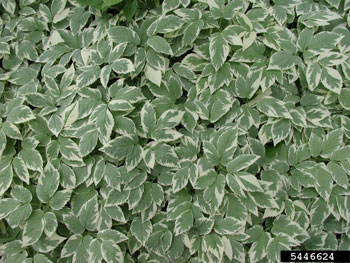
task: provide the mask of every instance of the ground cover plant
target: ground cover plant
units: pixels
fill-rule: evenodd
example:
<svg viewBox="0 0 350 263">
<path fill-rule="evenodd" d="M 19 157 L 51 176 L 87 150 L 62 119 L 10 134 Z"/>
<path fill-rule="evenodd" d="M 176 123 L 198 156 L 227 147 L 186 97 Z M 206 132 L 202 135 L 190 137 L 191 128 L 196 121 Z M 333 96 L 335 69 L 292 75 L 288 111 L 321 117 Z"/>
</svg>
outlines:
<svg viewBox="0 0 350 263">
<path fill-rule="evenodd" d="M 350 201 L 349 197 L 350 155 L 350 30 L 350 0 L 170 0 L 146 1 L 0 0 L 0 252 L 4 263 L 96 262 L 139 263 L 208 263 L 279 262 L 280 250 L 350 250 Z"/>
</svg>

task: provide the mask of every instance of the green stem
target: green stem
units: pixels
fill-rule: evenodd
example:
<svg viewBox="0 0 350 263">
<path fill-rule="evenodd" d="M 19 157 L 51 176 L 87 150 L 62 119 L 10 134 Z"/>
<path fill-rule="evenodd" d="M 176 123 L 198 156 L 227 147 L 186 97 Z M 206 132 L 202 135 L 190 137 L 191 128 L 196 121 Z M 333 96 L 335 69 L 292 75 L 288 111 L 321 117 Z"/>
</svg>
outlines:
<svg viewBox="0 0 350 263">
<path fill-rule="evenodd" d="M 246 105 L 249 106 L 253 106 L 262 99 L 267 96 L 271 95 L 272 91 L 271 92 L 271 88 L 266 89 L 264 92 L 261 93 L 253 99 L 247 102 Z"/>
<path fill-rule="evenodd" d="M 3 220 L 0 220 L 0 230 L 2 235 L 6 235 L 7 233 L 7 231 L 4 223 Z"/>
</svg>

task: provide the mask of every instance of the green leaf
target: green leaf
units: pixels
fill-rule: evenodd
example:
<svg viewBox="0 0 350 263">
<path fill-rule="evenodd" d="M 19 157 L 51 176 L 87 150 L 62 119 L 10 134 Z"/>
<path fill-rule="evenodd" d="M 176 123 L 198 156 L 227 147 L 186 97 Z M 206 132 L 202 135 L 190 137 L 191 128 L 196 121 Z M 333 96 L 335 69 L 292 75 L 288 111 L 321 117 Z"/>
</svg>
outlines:
<svg viewBox="0 0 350 263">
<path fill-rule="evenodd" d="M 175 193 L 181 190 L 186 187 L 191 176 L 192 177 L 196 178 L 196 173 L 197 173 L 195 165 L 190 165 L 190 166 L 182 168 L 176 172 L 172 179 L 172 189 L 174 193 Z"/>
<path fill-rule="evenodd" d="M 116 60 L 115 60 L 111 66 L 111 67 L 113 70 L 115 72 L 119 74 L 125 74 L 130 73 L 136 70 L 131 60 L 125 58 L 121 58 Z"/>
<path fill-rule="evenodd" d="M 40 210 L 35 210 L 29 218 L 24 227 L 23 234 L 22 242 L 23 242 L 22 246 L 27 246 L 35 244 L 39 239 L 41 236 L 44 230 L 44 222 L 43 218 L 44 216 L 44 212 Z"/>
<path fill-rule="evenodd" d="M 217 175 L 212 184 L 204 190 L 203 194 L 203 198 L 206 203 L 210 206 L 211 211 L 216 211 L 220 206 L 223 201 L 224 196 L 225 184 L 225 176 L 221 174 Z"/>
<path fill-rule="evenodd" d="M 147 30 L 147 36 L 151 36 L 158 33 L 162 34 L 169 33 L 173 32 L 179 29 L 183 26 L 184 22 L 180 17 L 173 15 L 169 15 L 165 16 L 161 16 L 151 24 Z"/>
<path fill-rule="evenodd" d="M 346 173 L 342 167 L 338 164 L 332 161 L 330 161 L 327 165 L 327 167 L 329 170 L 331 174 L 333 179 L 338 185 L 343 187 L 346 188 L 348 183 L 347 181 L 348 181 Z"/>
<path fill-rule="evenodd" d="M 22 136 L 20 131 L 17 126 L 12 123 L 8 121 L 6 121 L 2 124 L 2 128 L 7 137 L 9 137 L 13 139 L 22 140 Z"/>
<path fill-rule="evenodd" d="M 104 146 L 99 150 L 103 152 L 112 158 L 116 159 L 121 160 L 125 159 L 128 155 L 132 153 L 134 146 L 134 141 L 128 136 L 120 136 L 115 139 L 110 141 Z"/>
<path fill-rule="evenodd" d="M 106 210 L 108 214 L 113 220 L 123 223 L 127 222 L 126 221 L 125 217 L 123 212 L 119 206 L 111 206 L 109 207 L 105 207 Z"/>
<path fill-rule="evenodd" d="M 92 152 L 95 148 L 97 144 L 98 137 L 98 133 L 96 130 L 92 130 L 92 131 L 87 132 L 82 136 L 80 141 L 79 144 L 80 153 L 82 157 L 86 156 Z"/>
<path fill-rule="evenodd" d="M 188 25 L 184 31 L 184 35 L 183 37 L 185 46 L 186 45 L 191 45 L 198 37 L 200 33 L 204 26 L 204 22 L 201 20 L 197 20 L 193 22 L 192 22 Z"/>
<path fill-rule="evenodd" d="M 104 66 L 101 70 L 100 77 L 101 84 L 106 88 L 108 84 L 110 77 L 111 71 L 112 69 L 110 65 L 108 65 Z"/>
<path fill-rule="evenodd" d="M 83 240 L 83 238 L 80 234 L 77 234 L 73 235 L 68 239 L 63 248 L 61 251 L 61 257 L 64 258 L 68 257 L 74 254 L 78 249 L 80 247 Z"/>
<path fill-rule="evenodd" d="M 223 101 L 219 100 L 215 101 L 210 111 L 210 119 L 209 117 L 210 122 L 214 123 L 221 119 L 231 108 L 232 107 L 232 103 L 228 100 Z"/>
<path fill-rule="evenodd" d="M 46 212 L 43 218 L 44 222 L 44 231 L 46 235 L 46 236 L 51 237 L 56 231 L 58 224 L 57 219 L 55 214 L 51 212 Z"/>
<path fill-rule="evenodd" d="M 247 168 L 257 161 L 260 157 L 260 156 L 252 154 L 243 154 L 241 155 L 240 155 L 231 161 L 227 164 L 227 170 L 231 173 L 233 173 L 238 172 Z"/>
<path fill-rule="evenodd" d="M 7 141 L 6 135 L 5 134 L 3 130 L 0 130 L 0 144 L 1 142 L 0 151 L 0 158 L 1 158 L 4 151 L 6 147 Z"/>
<path fill-rule="evenodd" d="M 21 42 L 18 48 L 18 56 L 22 58 L 28 59 L 29 60 L 34 61 L 37 59 L 38 55 L 36 48 L 35 50 L 35 45 L 29 41 L 25 41 Z"/>
<path fill-rule="evenodd" d="M 236 94 L 241 98 L 249 98 L 249 99 L 253 97 L 259 86 L 260 77 L 258 72 L 250 72 L 247 77 L 244 78 L 240 76 L 238 77 L 237 78 L 235 83 L 236 87 Z"/>
<path fill-rule="evenodd" d="M 314 90 L 319 84 L 321 79 L 322 70 L 321 66 L 317 63 L 311 63 L 307 65 L 306 74 L 306 79 L 309 86 L 308 86 L 310 90 Z"/>
<path fill-rule="evenodd" d="M 125 87 L 127 88 L 122 88 L 117 91 L 115 95 L 116 99 L 119 100 L 123 100 L 127 101 L 132 104 L 139 102 L 145 99 L 145 98 L 140 88 L 138 87 Z"/>
<path fill-rule="evenodd" d="M 128 237 L 122 233 L 116 230 L 113 230 L 109 229 L 107 230 L 103 230 L 99 232 L 98 231 L 97 238 L 98 238 L 105 241 L 111 241 L 115 243 L 120 243 L 125 241 L 128 240 Z"/>
<path fill-rule="evenodd" d="M 118 44 L 117 45 L 115 48 L 111 50 L 108 57 L 108 61 L 109 63 L 113 63 L 115 60 L 120 58 L 124 53 L 126 49 L 127 45 L 127 43 L 125 42 Z"/>
<path fill-rule="evenodd" d="M 176 219 L 174 232 L 176 236 L 177 236 L 189 230 L 193 225 L 193 212 L 190 210 L 188 210 L 179 215 L 177 219 Z"/>
<path fill-rule="evenodd" d="M 155 129 L 156 125 L 156 113 L 151 103 L 145 103 L 141 111 L 141 124 L 144 131 L 144 132 L 149 133 L 153 131 Z"/>
<path fill-rule="evenodd" d="M 254 175 L 245 172 L 241 172 L 236 174 L 235 175 L 237 181 L 238 179 L 238 183 L 240 187 L 247 191 L 252 192 L 263 192 L 263 190 L 259 181 Z"/>
<path fill-rule="evenodd" d="M 242 46 L 243 44 L 241 37 L 238 35 L 234 27 L 233 26 L 229 26 L 225 28 L 223 32 L 222 31 L 223 36 L 227 42 L 231 45 L 238 46 Z M 230 2 L 233 3 L 235 2 Z"/>
<path fill-rule="evenodd" d="M 162 143 L 158 143 L 160 144 L 157 144 L 153 150 L 154 150 L 155 158 L 156 162 L 163 166 L 172 168 L 176 168 L 179 167 L 179 160 L 177 155 L 172 147 L 168 145 Z"/>
<path fill-rule="evenodd" d="M 11 74 L 10 82 L 16 85 L 24 85 L 30 82 L 37 77 L 38 73 L 39 72 L 29 67 L 25 67 L 17 70 L 12 73 Z M 21 109 L 18 111 L 18 115 L 14 113 L 16 117 L 17 117 L 23 120 L 24 116 L 25 117 L 27 118 L 31 116 L 30 113 L 30 109 L 25 106 L 22 105 L 18 107 Z"/>
<path fill-rule="evenodd" d="M 336 45 L 343 37 L 333 32 L 324 31 L 317 34 L 313 37 L 308 46 L 308 51 L 314 54 L 322 54 L 325 52 L 331 51 Z"/>
<path fill-rule="evenodd" d="M 13 228 L 17 227 L 21 225 L 24 225 L 29 217 L 32 213 L 32 207 L 30 204 L 26 203 L 20 206 L 14 211 L 9 215 L 7 221 L 10 227 L 11 226 Z"/>
<path fill-rule="evenodd" d="M 57 137 L 58 135 L 61 131 L 63 127 L 63 122 L 61 118 L 58 115 L 54 114 L 50 117 L 48 124 L 48 127 L 51 132 Z"/>
<path fill-rule="evenodd" d="M 50 163 L 48 163 L 45 168 L 39 179 L 39 181 L 36 190 L 37 195 L 40 201 L 44 203 L 49 203 L 50 199 L 55 193 L 58 188 L 59 184 L 59 180 L 60 178 L 58 170 L 54 168 L 54 166 Z"/>
<path fill-rule="evenodd" d="M 319 138 L 316 134 L 312 133 L 309 139 L 309 143 L 310 151 L 312 156 L 315 157 L 319 156 L 321 152 L 322 143 L 321 138 Z"/>
<path fill-rule="evenodd" d="M 172 55 L 173 53 L 171 48 L 169 44 L 164 38 L 157 36 L 153 36 L 147 40 L 147 45 L 151 47 L 155 52 L 159 53 L 163 53 L 168 55 Z"/>
<path fill-rule="evenodd" d="M 131 1 L 127 1 L 123 9 L 124 14 L 129 22 L 130 20 L 131 22 L 132 17 L 133 18 L 137 11 L 138 7 L 138 2 L 137 0 L 133 0 Z"/>
<path fill-rule="evenodd" d="M 312 205 L 310 211 L 311 224 L 314 226 L 322 225 L 329 215 L 330 214 L 330 210 L 329 209 L 326 201 L 325 201 L 321 198 L 320 198 L 316 200 L 315 201 Z"/>
<path fill-rule="evenodd" d="M 227 206 L 226 215 L 234 218 L 240 221 L 242 221 L 246 220 L 247 213 L 247 209 L 242 201 L 234 195 L 230 194 L 231 195 L 227 195 L 226 194 L 228 203 Z"/>
<path fill-rule="evenodd" d="M 151 137 L 156 141 L 167 142 L 174 141 L 182 137 L 182 134 L 174 130 L 168 129 L 156 129 L 151 133 Z"/>
<path fill-rule="evenodd" d="M 178 125 L 183 117 L 184 113 L 184 112 L 176 110 L 167 110 L 160 116 L 157 122 L 157 127 L 160 128 L 166 128 L 171 129 Z"/>
<path fill-rule="evenodd" d="M 130 111 L 134 109 L 134 108 L 131 103 L 125 100 L 121 100 L 115 99 L 111 101 L 108 106 L 111 111 Z"/>
<path fill-rule="evenodd" d="M 238 195 L 246 197 L 244 196 L 246 196 L 243 190 L 243 187 L 240 186 L 241 182 L 238 177 L 231 174 L 227 174 L 226 177 L 226 182 L 228 186 L 231 190 L 232 192 L 237 194 Z M 244 187 L 246 188 L 244 189 L 250 189 L 248 188 Z"/>
<path fill-rule="evenodd" d="M 67 189 L 72 189 L 75 187 L 76 183 L 76 176 L 73 170 L 73 169 L 66 165 L 61 163 L 60 167 L 59 168 L 60 178 L 60 182 L 63 187 Z"/>
<path fill-rule="evenodd" d="M 270 57 L 270 60 L 268 68 L 270 70 L 285 70 L 293 68 L 298 62 L 298 57 L 294 56 L 294 54 L 288 51 L 279 51 L 275 53 Z"/>
<path fill-rule="evenodd" d="M 16 210 L 20 203 L 19 201 L 11 198 L 4 198 L 0 200 L 0 219 L 6 218 L 9 214 Z"/>
<path fill-rule="evenodd" d="M 105 169 L 105 176 L 104 178 L 107 184 L 111 187 L 115 188 L 120 189 L 121 177 L 120 179 L 119 171 L 116 166 L 115 166 L 111 164 L 106 164 Z"/>
<path fill-rule="evenodd" d="M 162 72 L 160 70 L 156 69 L 155 69 L 151 66 L 147 64 L 145 68 L 145 74 L 146 78 L 154 84 L 158 86 L 158 88 L 161 84 L 162 80 Z"/>
<path fill-rule="evenodd" d="M 94 231 L 96 229 L 96 225 L 98 220 L 98 205 L 97 198 L 93 197 L 83 204 L 79 211 L 78 217 L 83 227 L 90 231 Z"/>
<path fill-rule="evenodd" d="M 75 252 L 73 256 L 73 262 L 87 262 L 89 257 L 89 254 L 87 253 L 90 246 L 91 240 L 92 242 L 92 237 L 88 235 L 83 237 L 82 242 L 81 242 L 79 247 Z"/>
<path fill-rule="evenodd" d="M 338 98 L 340 104 L 344 109 L 349 110 L 350 110 L 350 88 L 342 88 L 340 92 L 340 94 Z"/>
<path fill-rule="evenodd" d="M 330 156 L 330 160 L 337 161 L 344 161 L 350 158 L 350 146 L 348 145 L 334 151 L 333 152 Z"/>
<path fill-rule="evenodd" d="M 218 138 L 217 145 L 217 149 L 220 155 L 221 159 L 221 162 L 224 166 L 231 159 L 235 150 L 236 150 L 237 144 L 238 133 L 236 128 L 232 128 L 234 129 L 227 129 L 221 133 L 220 137 Z"/>
<path fill-rule="evenodd" d="M 61 115 L 63 118 L 64 127 L 68 127 L 71 125 L 78 119 L 79 105 L 78 103 L 74 103 L 65 108 Z"/>
<path fill-rule="evenodd" d="M 124 0 L 104 0 L 103 3 L 103 4 L 101 8 L 103 10 L 105 10 L 112 6 L 117 4 L 123 1 Z"/>
<path fill-rule="evenodd" d="M 84 69 L 80 75 L 78 75 L 77 79 L 77 83 L 78 87 L 82 88 L 88 86 L 92 84 L 99 78 L 100 74 L 100 69 L 98 66 L 94 65 L 93 66 L 89 66 L 85 68 Z"/>
<path fill-rule="evenodd" d="M 165 0 L 162 5 L 162 13 L 165 14 L 170 11 L 175 9 L 179 7 L 180 3 L 180 0 Z"/>
<path fill-rule="evenodd" d="M 72 161 L 76 161 L 81 162 L 82 160 L 81 156 L 80 155 L 79 148 L 78 146 L 72 139 L 59 136 L 58 138 L 59 150 L 62 156 L 68 160 Z"/>
<path fill-rule="evenodd" d="M 157 204 L 160 205 L 161 205 L 164 199 L 164 194 L 163 189 L 160 185 L 156 184 L 151 184 L 151 193 L 152 201 Z"/>
<path fill-rule="evenodd" d="M 58 191 L 54 194 L 50 200 L 49 204 L 52 209 L 55 210 L 61 210 L 67 203 L 70 199 L 71 195 L 71 191 L 69 190 L 61 190 L 63 191 Z"/>
<path fill-rule="evenodd" d="M 209 233 L 211 234 L 206 235 L 203 240 L 202 247 L 203 251 L 204 251 L 211 254 L 218 260 L 222 258 L 224 250 L 224 245 L 222 240 L 219 235 L 218 235 L 214 233 Z"/>
<path fill-rule="evenodd" d="M 7 1 L 3 1 L 2 4 L 3 7 L 8 13 L 13 14 L 14 14 L 16 7 L 16 2 L 11 1 L 9 0 L 5 0 Z"/>
<path fill-rule="evenodd" d="M 11 190 L 11 196 L 15 199 L 21 202 L 27 202 L 27 203 L 31 202 L 32 198 L 32 193 L 26 188 L 22 186 L 16 185 L 17 186 L 13 186 Z"/>
<path fill-rule="evenodd" d="M 111 113 L 108 109 L 107 107 L 103 107 L 99 112 L 96 117 L 96 124 L 95 122 L 96 128 L 100 136 L 100 140 L 105 143 L 109 141 L 111 136 L 112 130 L 114 126 L 114 121 L 113 117 Z"/>
<path fill-rule="evenodd" d="M 70 83 L 71 85 L 75 74 L 75 69 L 73 65 L 72 64 L 63 75 L 60 84 L 60 89 L 63 90 L 64 90 L 69 87 Z"/>
<path fill-rule="evenodd" d="M 328 202 L 333 186 L 333 182 L 331 173 L 330 172 L 325 165 L 318 165 L 312 169 L 311 170 L 315 177 L 318 183 L 319 184 L 315 186 L 316 190 L 325 201 Z"/>
<path fill-rule="evenodd" d="M 195 78 L 195 74 L 190 67 L 189 67 L 184 64 L 180 63 L 176 63 L 173 65 L 173 69 L 176 73 L 178 75 L 185 78 L 189 79 L 193 79 Z"/>
<path fill-rule="evenodd" d="M 254 31 L 249 31 L 251 32 L 247 32 L 244 36 L 243 38 L 242 49 L 243 51 L 247 49 L 255 42 L 257 35 L 258 34 Z"/>
<path fill-rule="evenodd" d="M 286 249 L 283 245 L 279 243 L 279 238 L 281 237 L 277 237 L 275 238 L 271 238 L 266 248 L 267 252 L 267 258 L 272 261 L 277 262 L 275 261 L 279 262 L 280 260 L 280 251 L 284 249 Z M 282 236 L 285 237 L 288 241 L 289 237 L 287 236 Z"/>
<path fill-rule="evenodd" d="M 10 163 L 7 162 L 5 158 L 2 158 L 4 159 L 0 161 L 0 196 L 2 196 L 10 186 L 12 182 L 13 176 L 13 171 L 11 166 Z"/>
<path fill-rule="evenodd" d="M 290 121 L 285 119 L 281 119 L 272 124 L 272 130 L 271 128 L 273 141 L 274 142 L 274 146 L 275 146 L 282 141 L 288 138 L 291 132 L 292 127 Z"/>
<path fill-rule="evenodd" d="M 280 5 L 275 5 L 273 9 L 273 15 L 274 17 L 280 25 L 282 25 L 286 22 L 287 18 L 287 9 Z"/>
<path fill-rule="evenodd" d="M 325 52 L 319 56 L 317 60 L 320 65 L 325 66 L 334 66 L 339 65 L 345 62 L 346 58 L 343 54 L 336 52 Z"/>
<path fill-rule="evenodd" d="M 253 241 L 253 242 L 249 250 L 249 256 L 250 262 L 257 262 L 266 256 L 266 248 L 269 241 L 269 235 L 263 230 L 261 226 L 253 226 L 252 228 L 248 229 L 246 233 L 250 236 L 250 240 Z"/>
<path fill-rule="evenodd" d="M 296 222 L 295 222 L 289 218 L 285 215 L 280 216 L 274 220 L 273 225 L 271 232 L 274 234 L 285 234 L 290 237 L 293 238 L 298 236 L 299 235 L 305 234 L 307 235 L 306 231 Z"/>
<path fill-rule="evenodd" d="M 124 135 L 128 135 L 136 134 L 136 130 L 135 123 L 130 119 L 126 117 L 119 117 L 115 119 L 115 125 L 114 127 L 116 132 L 121 134 Z"/>
<path fill-rule="evenodd" d="M 103 259 L 107 262 L 118 263 L 120 263 L 124 261 L 124 257 L 122 252 L 119 246 L 113 242 L 111 241 L 102 241 L 102 255 Z"/>
<path fill-rule="evenodd" d="M 23 149 L 19 152 L 18 157 L 22 159 L 28 169 L 38 171 L 40 172 L 41 171 L 43 166 L 43 162 L 42 158 L 40 154 L 37 150 L 33 149 Z"/>
<path fill-rule="evenodd" d="M 90 242 L 89 251 L 89 260 L 90 258 L 91 262 L 98 263 L 102 261 L 102 247 L 101 249 L 102 243 L 99 239 L 93 239 L 91 243 Z"/>
<path fill-rule="evenodd" d="M 127 171 L 130 171 L 137 167 L 137 166 L 140 162 L 142 158 L 143 154 L 143 148 L 139 145 L 135 145 L 135 146 L 130 154 L 127 156 L 125 164 L 126 166 Z"/>
<path fill-rule="evenodd" d="M 229 46 L 222 33 L 213 33 L 209 39 L 210 42 L 209 51 L 211 62 L 214 67 L 216 71 L 218 71 L 220 67 L 224 64 L 229 53 Z"/>
<path fill-rule="evenodd" d="M 84 226 L 82 225 L 77 216 L 70 214 L 64 214 L 63 217 L 64 223 L 68 230 L 73 233 L 76 234 L 82 234 L 85 230 Z"/>
<path fill-rule="evenodd" d="M 36 254 L 33 259 L 34 259 L 34 263 L 53 263 L 49 258 L 42 254 Z"/>
<path fill-rule="evenodd" d="M 27 122 L 31 120 L 35 119 L 35 117 L 29 107 L 24 105 L 19 105 L 14 109 L 9 112 L 7 120 L 15 124 L 19 124 Z"/>
<path fill-rule="evenodd" d="M 93 262 L 144 263 L 169 262 L 208 263 L 279 262 L 281 250 L 350 249 L 349 228 L 350 120 L 349 116 L 350 42 L 350 0 L 301 1 L 297 0 L 255 1 L 235 0 L 164 0 L 160 1 L 86 0 L 69 1 L 2 0 L 0 26 L 0 197 L 0 250 L 4 263 L 57 262 L 80 263 Z"/>
<path fill-rule="evenodd" d="M 117 43 L 122 43 L 124 42 L 136 45 L 139 45 L 140 43 L 140 39 L 136 32 L 133 30 L 129 28 L 121 26 L 115 26 L 117 27 L 112 27 L 108 29 L 108 35 L 112 41 L 116 42 Z"/>
<path fill-rule="evenodd" d="M 137 240 L 139 242 L 142 244 L 145 244 L 152 232 L 152 223 L 149 221 L 142 222 L 141 217 L 136 217 L 132 222 L 130 227 L 130 231 L 131 233 Z"/>
<path fill-rule="evenodd" d="M 223 219 L 220 219 L 216 220 L 214 228 L 215 232 L 221 235 L 232 235 L 239 231 L 242 225 L 242 222 L 232 217 L 227 217 Z"/>
<path fill-rule="evenodd" d="M 53 17 L 60 13 L 64 8 L 66 6 L 66 2 L 68 1 L 64 0 L 53 0 L 51 4 L 51 13 Z"/>
<path fill-rule="evenodd" d="M 201 235 L 205 235 L 210 233 L 212 230 L 214 226 L 214 220 L 208 218 L 202 217 L 203 218 L 199 218 L 196 222 L 195 227 L 197 231 L 196 232 Z"/>
<path fill-rule="evenodd" d="M 258 101 L 257 105 L 256 105 L 258 110 L 270 117 L 277 117 L 290 119 L 291 118 L 290 114 L 285 106 L 284 102 L 277 99 L 276 98 L 267 96 Z"/>
<path fill-rule="evenodd" d="M 324 86 L 329 90 L 339 95 L 341 91 L 343 85 L 343 81 L 342 77 L 338 71 L 330 67 L 323 67 L 322 70 L 321 77 L 321 81 Z"/>
<path fill-rule="evenodd" d="M 169 249 L 172 243 L 172 239 L 173 237 L 172 232 L 168 230 L 163 229 L 158 231 L 154 231 L 151 235 L 146 244 L 147 249 L 158 255 L 164 255 Z"/>
<path fill-rule="evenodd" d="M 321 156 L 326 158 L 330 156 L 334 151 L 338 149 L 342 146 L 343 138 L 343 134 L 342 129 L 337 129 L 328 133 L 325 137 L 322 143 L 321 149 Z"/>
</svg>

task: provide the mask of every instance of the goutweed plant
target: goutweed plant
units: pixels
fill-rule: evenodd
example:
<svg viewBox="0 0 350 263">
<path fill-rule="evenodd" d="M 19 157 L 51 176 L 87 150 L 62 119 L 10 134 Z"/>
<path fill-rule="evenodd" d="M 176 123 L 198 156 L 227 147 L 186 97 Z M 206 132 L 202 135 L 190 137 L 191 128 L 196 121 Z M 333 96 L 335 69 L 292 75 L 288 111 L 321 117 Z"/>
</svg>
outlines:
<svg viewBox="0 0 350 263">
<path fill-rule="evenodd" d="M 0 17 L 0 249 L 4 263 L 99 263 L 210 263 L 279 262 L 280 250 L 350 250 L 350 117 L 350 0 L 140 0 L 136 1 L 38 0 L 1 0 Z"/>
</svg>

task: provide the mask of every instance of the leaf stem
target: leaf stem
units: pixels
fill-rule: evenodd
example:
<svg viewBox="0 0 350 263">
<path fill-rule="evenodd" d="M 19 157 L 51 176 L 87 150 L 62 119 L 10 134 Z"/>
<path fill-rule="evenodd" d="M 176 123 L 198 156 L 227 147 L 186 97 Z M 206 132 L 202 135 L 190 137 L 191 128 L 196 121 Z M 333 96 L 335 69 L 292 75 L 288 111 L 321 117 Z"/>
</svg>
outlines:
<svg viewBox="0 0 350 263">
<path fill-rule="evenodd" d="M 271 88 L 266 89 L 264 92 L 261 93 L 253 99 L 247 102 L 246 105 L 249 106 L 253 106 L 262 99 L 267 96 L 271 95 L 272 91 L 271 92 Z"/>
<path fill-rule="evenodd" d="M 0 230 L 2 235 L 6 235 L 7 233 L 7 231 L 4 223 L 3 220 L 0 220 Z"/>
</svg>

